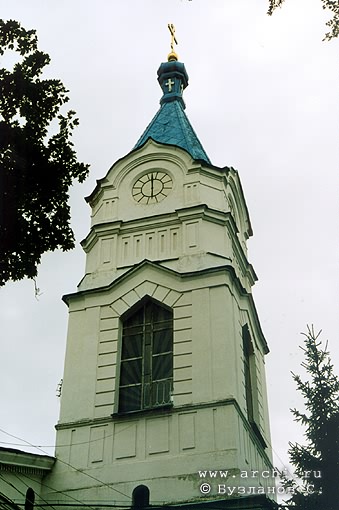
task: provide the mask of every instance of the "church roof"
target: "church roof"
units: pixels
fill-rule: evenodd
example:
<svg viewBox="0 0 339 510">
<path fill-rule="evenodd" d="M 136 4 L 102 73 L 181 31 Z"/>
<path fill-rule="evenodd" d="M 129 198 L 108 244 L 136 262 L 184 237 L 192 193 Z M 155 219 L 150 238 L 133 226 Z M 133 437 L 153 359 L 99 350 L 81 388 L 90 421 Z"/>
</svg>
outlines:
<svg viewBox="0 0 339 510">
<path fill-rule="evenodd" d="M 163 95 L 160 101 L 161 106 L 160 108 L 136 144 L 134 149 L 139 148 L 150 138 L 160 143 L 178 146 L 187 151 L 195 159 L 202 160 L 210 164 L 212 164 L 197 136 L 189 120 L 184 111 L 185 105 L 182 97 L 183 91 L 188 84 L 188 76 L 184 64 L 177 61 L 170 61 L 161 64 L 158 73 L 158 81 L 163 91 Z"/>
</svg>

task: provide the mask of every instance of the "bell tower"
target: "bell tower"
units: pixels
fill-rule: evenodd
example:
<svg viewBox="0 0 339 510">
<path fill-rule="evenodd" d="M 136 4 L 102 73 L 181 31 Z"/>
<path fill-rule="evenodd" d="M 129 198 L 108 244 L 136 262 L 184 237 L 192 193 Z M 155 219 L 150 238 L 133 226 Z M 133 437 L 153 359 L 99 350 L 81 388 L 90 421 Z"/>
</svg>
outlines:
<svg viewBox="0 0 339 510">
<path fill-rule="evenodd" d="M 266 474 L 272 469 L 264 358 L 268 351 L 251 292 L 257 276 L 248 260 L 246 243 L 252 231 L 248 212 L 238 173 L 231 167 L 216 168 L 211 162 L 186 116 L 183 92 L 189 82 L 184 64 L 179 62 L 173 46 L 175 40 L 174 27 L 170 25 L 172 45 L 168 61 L 159 65 L 158 78 L 162 91 L 159 110 L 130 153 L 115 163 L 87 199 L 92 211 L 90 231 L 82 243 L 86 256 L 86 271 L 76 293 L 63 297 L 69 308 L 69 324 L 60 417 L 57 427 L 56 465 L 46 481 L 46 500 L 70 503 L 70 498 L 93 505 L 108 502 L 124 505 L 207 505 L 221 501 L 225 508 L 234 508 L 241 498 L 241 508 L 271 507 L 272 503 L 267 494 L 271 482 Z"/>
</svg>

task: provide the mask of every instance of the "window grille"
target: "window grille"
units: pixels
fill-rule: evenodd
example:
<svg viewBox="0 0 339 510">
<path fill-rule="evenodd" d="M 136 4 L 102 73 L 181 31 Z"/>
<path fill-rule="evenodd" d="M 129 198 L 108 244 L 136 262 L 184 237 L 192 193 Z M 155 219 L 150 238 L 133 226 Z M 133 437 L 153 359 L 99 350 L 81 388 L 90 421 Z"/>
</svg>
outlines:
<svg viewBox="0 0 339 510">
<path fill-rule="evenodd" d="M 151 300 L 146 300 L 131 314 L 123 320 L 122 343 L 120 373 L 119 400 L 119 412 L 130 412 L 171 405 L 171 400 L 173 377 L 173 312 Z"/>
</svg>

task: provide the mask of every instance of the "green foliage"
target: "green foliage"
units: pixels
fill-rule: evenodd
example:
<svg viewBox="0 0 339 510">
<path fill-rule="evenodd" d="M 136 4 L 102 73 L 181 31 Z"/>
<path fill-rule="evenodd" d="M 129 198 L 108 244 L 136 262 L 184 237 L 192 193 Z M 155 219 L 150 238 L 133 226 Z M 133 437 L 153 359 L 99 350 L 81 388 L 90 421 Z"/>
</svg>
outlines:
<svg viewBox="0 0 339 510">
<path fill-rule="evenodd" d="M 304 399 L 305 413 L 295 409 L 291 410 L 296 420 L 305 427 L 305 437 L 307 442 L 305 446 L 290 443 L 289 453 L 291 462 L 295 469 L 295 473 L 301 480 L 301 485 L 292 480 L 284 480 L 285 488 L 290 488 L 293 495 L 288 502 L 288 506 L 300 510 L 331 510 L 337 507 L 339 495 L 339 380 L 335 373 L 327 348 L 327 342 L 324 348 L 318 339 L 321 332 L 316 334 L 312 326 L 305 335 L 305 343 L 303 349 L 305 359 L 302 365 L 310 378 L 304 382 L 299 375 L 292 374 L 295 382 Z"/>
<path fill-rule="evenodd" d="M 330 31 L 325 34 L 324 40 L 330 40 L 339 36 L 339 0 L 321 0 L 323 9 L 331 11 L 333 18 L 326 22 L 326 26 L 330 27 Z M 285 0 L 269 0 L 269 5 L 268 14 L 272 15 L 275 9 L 282 6 L 282 5 Z"/>
<path fill-rule="evenodd" d="M 50 56 L 38 50 L 36 32 L 32 30 L 27 31 L 16 21 L 11 20 L 7 21 L 0 20 L 0 55 L 12 50 L 21 56 L 11 70 L 0 68 L 0 285 L 4 285 L 8 280 L 19 280 L 25 277 L 34 278 L 43 253 L 60 248 L 66 251 L 74 247 L 74 236 L 70 226 L 69 189 L 74 179 L 82 182 L 88 174 L 88 165 L 78 162 L 70 137 L 74 128 L 78 123 L 74 110 L 62 115 L 59 110 L 69 99 L 68 92 L 60 80 L 41 78 L 44 67 L 50 63 Z M 49 135 L 51 123 L 56 120 L 58 125 L 57 134 Z"/>
<path fill-rule="evenodd" d="M 267 13 L 268 15 L 272 15 L 275 9 L 281 6 L 284 1 L 285 0 L 269 0 L 269 8 Z"/>
</svg>

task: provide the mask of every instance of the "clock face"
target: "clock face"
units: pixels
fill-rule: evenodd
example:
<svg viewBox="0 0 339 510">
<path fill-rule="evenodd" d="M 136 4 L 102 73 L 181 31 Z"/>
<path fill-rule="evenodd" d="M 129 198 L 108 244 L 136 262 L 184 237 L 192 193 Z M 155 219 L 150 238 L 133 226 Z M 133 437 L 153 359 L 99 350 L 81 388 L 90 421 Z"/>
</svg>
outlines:
<svg viewBox="0 0 339 510">
<path fill-rule="evenodd" d="M 154 204 L 163 200 L 170 192 L 173 186 L 173 182 L 170 176 L 166 172 L 160 171 L 153 171 L 143 175 L 133 184 L 132 194 L 135 201 L 142 204 Z"/>
</svg>

